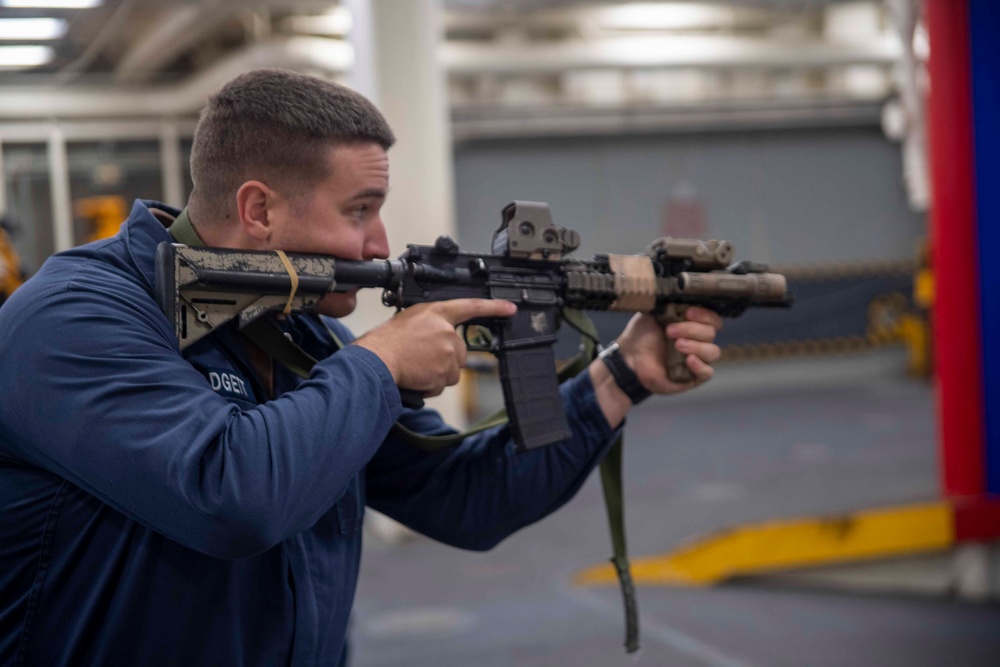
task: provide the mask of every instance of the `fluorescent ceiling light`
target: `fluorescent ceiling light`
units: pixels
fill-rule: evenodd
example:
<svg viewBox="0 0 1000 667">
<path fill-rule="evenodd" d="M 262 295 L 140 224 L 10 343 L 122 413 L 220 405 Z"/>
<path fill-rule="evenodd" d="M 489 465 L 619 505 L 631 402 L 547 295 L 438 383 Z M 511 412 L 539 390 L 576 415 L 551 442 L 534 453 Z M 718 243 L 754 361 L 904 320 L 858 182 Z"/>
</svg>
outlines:
<svg viewBox="0 0 1000 667">
<path fill-rule="evenodd" d="M 60 38 L 66 33 L 67 25 L 65 19 L 47 18 L 2 18 L 0 22 L 0 40 L 47 40 Z"/>
<path fill-rule="evenodd" d="M 14 8 L 52 8 L 83 9 L 95 7 L 103 4 L 103 0 L 0 0 L 0 6 Z"/>
<path fill-rule="evenodd" d="M 334 36 L 345 36 L 350 33 L 353 23 L 350 11 L 346 6 L 340 5 L 321 15 L 307 16 L 295 16 L 288 20 L 292 31 L 308 34 Z"/>
<path fill-rule="evenodd" d="M 54 54 L 52 48 L 45 46 L 0 46 L 0 70 L 19 69 L 43 65 L 51 61 Z"/>
<path fill-rule="evenodd" d="M 639 30 L 678 30 L 728 26 L 734 22 L 734 13 L 732 9 L 724 6 L 689 3 L 665 3 L 639 2 L 598 9 L 597 23 L 602 27 L 610 29 Z"/>
</svg>

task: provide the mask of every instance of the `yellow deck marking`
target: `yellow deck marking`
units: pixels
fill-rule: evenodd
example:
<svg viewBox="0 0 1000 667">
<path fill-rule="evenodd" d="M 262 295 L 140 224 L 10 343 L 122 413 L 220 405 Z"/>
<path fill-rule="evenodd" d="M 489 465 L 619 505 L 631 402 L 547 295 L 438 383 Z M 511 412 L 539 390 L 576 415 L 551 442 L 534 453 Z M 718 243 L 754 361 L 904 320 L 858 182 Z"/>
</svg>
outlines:
<svg viewBox="0 0 1000 667">
<path fill-rule="evenodd" d="M 929 503 L 865 511 L 846 516 L 775 521 L 738 527 L 711 534 L 665 554 L 634 559 L 631 567 L 636 584 L 693 586 L 711 585 L 737 575 L 759 573 L 947 549 L 954 541 L 953 511 L 946 503 Z M 576 585 L 610 584 L 618 582 L 611 565 L 598 565 L 579 572 L 573 580 Z"/>
</svg>

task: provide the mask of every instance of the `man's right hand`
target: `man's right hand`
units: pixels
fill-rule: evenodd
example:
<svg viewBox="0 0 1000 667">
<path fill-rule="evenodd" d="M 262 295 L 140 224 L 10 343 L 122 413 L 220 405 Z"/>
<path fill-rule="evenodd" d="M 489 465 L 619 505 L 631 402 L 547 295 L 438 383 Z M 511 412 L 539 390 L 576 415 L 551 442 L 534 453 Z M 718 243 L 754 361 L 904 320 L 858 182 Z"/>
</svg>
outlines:
<svg viewBox="0 0 1000 667">
<path fill-rule="evenodd" d="M 415 305 L 399 312 L 389 320 L 357 339 L 353 344 L 369 349 L 384 362 L 400 388 L 418 391 L 428 396 L 437 396 L 448 386 L 456 384 L 460 377 L 460 371 L 466 364 L 466 345 L 456 330 L 456 326 L 471 319 L 508 317 L 516 313 L 516 306 L 508 301 L 469 298 Z"/>
</svg>

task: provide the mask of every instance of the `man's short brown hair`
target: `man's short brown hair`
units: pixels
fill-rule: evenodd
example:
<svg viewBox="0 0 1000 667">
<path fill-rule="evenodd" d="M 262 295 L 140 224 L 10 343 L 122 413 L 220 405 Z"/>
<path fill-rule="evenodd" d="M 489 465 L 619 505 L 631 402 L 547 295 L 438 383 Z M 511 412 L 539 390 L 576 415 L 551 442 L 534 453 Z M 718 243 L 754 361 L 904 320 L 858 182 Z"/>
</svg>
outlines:
<svg viewBox="0 0 1000 667">
<path fill-rule="evenodd" d="M 373 142 L 387 150 L 396 140 L 385 118 L 368 99 L 349 88 L 318 78 L 280 69 L 259 69 L 239 75 L 213 94 L 202 112 L 195 133 L 190 162 L 194 188 L 190 201 L 197 204 L 203 222 L 225 218 L 233 204 L 236 191 L 247 180 L 260 180 L 292 196 L 305 192 L 329 175 L 328 155 L 331 145 Z"/>
</svg>

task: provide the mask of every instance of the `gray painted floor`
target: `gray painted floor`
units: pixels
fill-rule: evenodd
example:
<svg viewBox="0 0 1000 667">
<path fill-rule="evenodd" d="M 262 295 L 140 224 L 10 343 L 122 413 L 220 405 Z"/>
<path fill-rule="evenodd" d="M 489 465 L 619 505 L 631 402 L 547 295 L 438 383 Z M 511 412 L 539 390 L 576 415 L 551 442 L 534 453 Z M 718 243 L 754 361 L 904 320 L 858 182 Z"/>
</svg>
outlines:
<svg viewBox="0 0 1000 667">
<path fill-rule="evenodd" d="M 568 583 L 575 570 L 603 561 L 610 552 L 599 485 L 593 478 L 567 507 L 484 554 L 463 552 L 420 539 L 395 546 L 368 539 L 352 630 L 353 667 L 506 665 L 545 666 L 667 665 L 680 667 L 1000 666 L 1000 604 L 975 604 L 918 596 L 852 593 L 747 580 L 701 591 L 643 586 L 639 591 L 644 649 L 638 658 L 624 655 L 621 603 L 616 588 L 573 588 Z M 722 366 L 714 382 L 689 395 L 648 402 L 634 412 L 627 427 L 625 464 L 629 541 L 633 555 L 661 554 L 697 534 L 720 527 L 765 519 L 840 512 L 938 497 L 933 391 L 927 383 L 906 378 L 900 350 L 826 359 Z"/>
</svg>

